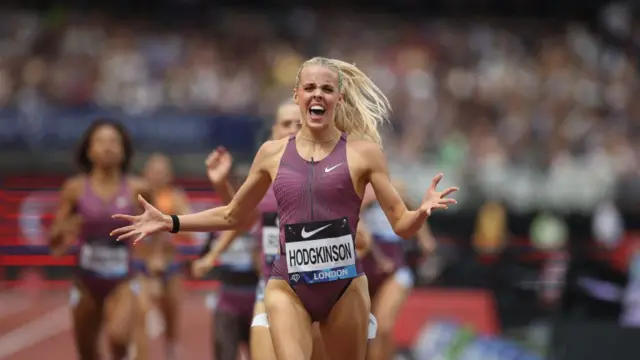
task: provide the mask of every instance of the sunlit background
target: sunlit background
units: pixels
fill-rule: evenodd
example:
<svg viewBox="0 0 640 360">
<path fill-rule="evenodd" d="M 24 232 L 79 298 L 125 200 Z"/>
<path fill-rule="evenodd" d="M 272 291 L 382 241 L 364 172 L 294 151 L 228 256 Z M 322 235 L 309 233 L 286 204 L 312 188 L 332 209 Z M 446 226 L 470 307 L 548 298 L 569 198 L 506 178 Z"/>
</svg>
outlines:
<svg viewBox="0 0 640 360">
<path fill-rule="evenodd" d="M 84 130 L 98 115 L 120 119 L 132 134 L 136 145 L 135 171 L 155 151 L 171 156 L 178 183 L 187 190 L 196 211 L 215 205 L 218 201 L 205 176 L 204 157 L 219 144 L 229 148 L 237 163 L 250 162 L 259 144 L 266 139 L 276 106 L 291 95 L 297 69 L 305 59 L 318 55 L 353 62 L 371 77 L 389 97 L 394 107 L 392 126 L 383 129 L 385 149 L 394 176 L 405 181 L 413 197 L 419 199 L 435 173 L 445 172 L 444 185 L 459 185 L 459 205 L 428 220 L 440 246 L 429 258 L 419 257 L 412 246 L 407 249 L 419 282 L 402 312 L 394 333 L 399 345 L 398 359 L 637 359 L 640 347 L 635 327 L 640 325 L 640 234 L 638 157 L 640 153 L 640 76 L 637 60 L 640 49 L 640 28 L 634 6 L 600 1 L 409 1 L 360 3 L 346 7 L 337 2 L 300 4 L 288 1 L 253 3 L 231 8 L 214 1 L 176 0 L 149 5 L 119 2 L 50 5 L 0 11 L 0 290 L 0 359 L 74 358 L 66 299 L 74 256 L 49 257 L 45 238 L 62 179 L 76 172 L 71 153 Z M 211 359 L 206 293 L 215 289 L 215 281 L 190 279 L 185 272 L 184 359 Z M 200 252 L 201 243 L 180 247 L 185 261 Z M 151 322 L 158 335 L 163 325 Z"/>
</svg>

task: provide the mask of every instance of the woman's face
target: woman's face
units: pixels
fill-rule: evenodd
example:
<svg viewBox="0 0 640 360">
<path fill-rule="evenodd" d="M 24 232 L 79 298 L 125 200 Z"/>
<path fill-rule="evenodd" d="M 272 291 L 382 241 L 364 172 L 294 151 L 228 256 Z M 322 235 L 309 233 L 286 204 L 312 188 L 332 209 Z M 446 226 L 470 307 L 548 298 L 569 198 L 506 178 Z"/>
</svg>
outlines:
<svg viewBox="0 0 640 360">
<path fill-rule="evenodd" d="M 338 75 L 336 71 L 325 66 L 317 65 L 307 65 L 301 71 L 299 79 L 299 83 L 294 93 L 294 99 L 299 108 L 299 111 L 303 118 L 304 125 L 314 129 L 324 128 L 334 121 L 335 108 L 341 99 Z"/>
<path fill-rule="evenodd" d="M 172 181 L 172 173 L 169 161 L 166 157 L 162 156 L 152 156 L 147 162 L 145 169 L 145 176 L 150 183 L 154 186 L 164 186 L 168 184 Z"/>
<path fill-rule="evenodd" d="M 276 114 L 276 120 L 272 127 L 272 139 L 276 140 L 284 138 L 294 134 L 299 130 L 301 121 L 301 114 L 299 108 L 295 103 L 281 105 Z"/>
<path fill-rule="evenodd" d="M 95 130 L 90 139 L 90 143 L 88 151 L 88 157 L 94 166 L 102 168 L 112 168 L 121 166 L 124 159 L 124 149 L 123 140 L 117 129 L 110 125 L 102 125 Z"/>
</svg>

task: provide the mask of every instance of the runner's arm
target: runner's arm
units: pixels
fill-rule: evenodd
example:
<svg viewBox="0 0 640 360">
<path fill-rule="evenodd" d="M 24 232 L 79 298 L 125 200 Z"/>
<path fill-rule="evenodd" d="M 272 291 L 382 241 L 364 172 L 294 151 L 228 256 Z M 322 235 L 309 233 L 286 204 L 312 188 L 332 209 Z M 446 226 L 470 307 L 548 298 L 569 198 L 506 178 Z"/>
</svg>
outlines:
<svg viewBox="0 0 640 360">
<path fill-rule="evenodd" d="M 365 193 L 363 197 L 362 204 L 362 209 L 366 208 L 374 202 L 376 201 L 376 197 L 375 193 L 371 184 L 368 184 L 365 189 Z"/>
<path fill-rule="evenodd" d="M 236 191 L 227 175 L 224 178 L 218 181 L 211 181 L 213 188 L 221 199 L 223 205 L 229 204 L 232 200 L 236 193 Z M 245 229 L 249 230 L 252 225 L 258 220 L 259 214 L 257 210 L 253 210 L 247 217 L 247 219 L 244 224 Z"/>
<path fill-rule="evenodd" d="M 79 217 L 76 219 L 72 218 L 78 192 L 78 186 L 80 182 L 78 178 L 73 178 L 65 181 L 60 192 L 60 197 L 58 207 L 55 213 L 54 220 L 49 232 L 49 247 L 52 255 L 57 256 L 63 255 L 70 246 L 68 237 L 74 226 L 78 226 L 80 224 L 74 224 L 73 221 L 80 221 Z"/>
<path fill-rule="evenodd" d="M 217 183 L 211 183 L 217 193 L 221 199 L 223 204 L 229 204 L 232 200 L 236 193 L 236 191 L 231 183 L 226 176 L 224 180 Z"/>
<path fill-rule="evenodd" d="M 209 239 L 208 244 L 209 250 L 203 255 L 199 258 L 206 258 L 208 263 L 213 265 L 215 261 L 223 252 L 227 250 L 231 243 L 236 239 L 240 232 L 236 230 L 229 230 L 221 233 L 213 246 L 211 246 L 213 242 L 213 236 Z"/>
<path fill-rule="evenodd" d="M 176 189 L 174 192 L 175 209 L 177 215 L 183 215 L 188 214 L 193 212 L 192 208 L 188 198 L 185 192 L 180 189 Z M 197 244 L 198 240 L 196 234 L 197 233 L 188 233 L 188 234 L 193 242 Z"/>
<path fill-rule="evenodd" d="M 402 198 L 392 184 L 389 174 L 387 163 L 383 152 L 380 146 L 374 143 L 367 143 L 364 150 L 367 155 L 365 159 L 368 163 L 368 182 L 372 185 L 375 195 L 392 227 L 395 233 L 399 236 L 405 239 L 411 238 L 419 229 L 426 220 L 427 214 L 423 212 L 409 210 Z"/>
<path fill-rule="evenodd" d="M 248 177 L 228 205 L 223 206 L 191 214 L 179 216 L 180 227 L 181 231 L 204 232 L 239 229 L 243 227 L 251 220 L 250 216 L 264 196 L 268 189 L 271 183 L 271 178 L 268 167 L 276 153 L 279 153 L 281 145 L 273 141 L 269 141 L 262 145 L 256 156 L 250 170 Z M 164 227 L 167 231 L 173 228 L 172 218 L 168 215 L 164 215 Z"/>
<path fill-rule="evenodd" d="M 212 183 L 213 188 L 220 197 L 222 201 L 225 205 L 229 204 L 235 195 L 236 192 L 231 183 L 226 177 L 224 180 L 218 183 Z M 247 217 L 243 224 L 243 228 L 248 231 L 259 218 L 259 213 L 255 208 Z"/>
</svg>

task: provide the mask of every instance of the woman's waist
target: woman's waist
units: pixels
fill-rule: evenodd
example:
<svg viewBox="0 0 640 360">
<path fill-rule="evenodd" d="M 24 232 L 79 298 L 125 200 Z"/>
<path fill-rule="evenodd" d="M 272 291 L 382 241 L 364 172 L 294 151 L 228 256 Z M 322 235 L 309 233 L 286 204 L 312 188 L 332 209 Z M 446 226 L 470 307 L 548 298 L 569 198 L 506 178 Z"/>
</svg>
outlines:
<svg viewBox="0 0 640 360">
<path fill-rule="evenodd" d="M 86 282 L 90 282 L 94 284 L 105 285 L 114 284 L 131 278 L 132 276 L 131 268 L 127 267 L 124 271 L 112 272 L 105 272 L 100 269 L 94 269 L 88 268 L 81 266 L 76 266 L 74 273 L 77 281 Z"/>
<path fill-rule="evenodd" d="M 146 259 L 134 258 L 131 263 L 131 267 L 135 270 L 150 274 L 162 274 L 173 273 L 178 271 L 182 269 L 183 264 L 184 263 L 174 258 L 173 258 L 161 263 L 151 262 Z"/>
<path fill-rule="evenodd" d="M 79 233 L 80 237 L 93 238 L 111 238 L 110 233 L 123 225 L 122 221 L 112 219 L 110 214 L 104 217 L 95 218 L 96 217 L 79 214 L 82 220 L 82 223 L 79 228 Z"/>
<path fill-rule="evenodd" d="M 340 284 L 348 283 L 352 279 L 360 276 L 364 274 L 364 270 L 360 260 L 356 259 L 354 264 L 346 266 L 332 266 L 316 269 L 306 269 L 309 271 L 297 271 L 301 269 L 291 269 L 285 259 L 280 258 L 274 265 L 270 274 L 270 278 L 285 280 L 296 287 L 300 286 L 311 287 L 320 290 L 328 288 L 326 287 L 336 286 L 340 287 Z"/>
<path fill-rule="evenodd" d="M 281 233 L 285 231 L 289 228 L 300 230 L 304 228 L 308 231 L 312 231 L 320 227 L 324 227 L 322 233 L 333 233 L 338 232 L 342 233 L 346 229 L 354 233 L 360 220 L 358 211 L 346 211 L 332 212 L 328 210 L 321 214 L 311 214 L 307 211 L 303 211 L 291 212 L 282 214 L 278 221 L 279 229 Z M 327 227 L 324 226 L 331 224 Z"/>
</svg>

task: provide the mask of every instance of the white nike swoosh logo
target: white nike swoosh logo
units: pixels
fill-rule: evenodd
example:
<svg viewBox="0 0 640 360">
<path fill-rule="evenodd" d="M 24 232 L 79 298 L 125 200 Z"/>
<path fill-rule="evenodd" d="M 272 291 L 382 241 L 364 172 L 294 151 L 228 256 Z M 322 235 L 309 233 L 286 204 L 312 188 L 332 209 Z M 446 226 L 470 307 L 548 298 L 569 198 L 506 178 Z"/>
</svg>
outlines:
<svg viewBox="0 0 640 360">
<path fill-rule="evenodd" d="M 340 163 L 334 166 L 329 168 L 325 167 L 325 172 L 327 173 L 333 170 L 339 166 L 343 164 L 344 163 Z"/>
<path fill-rule="evenodd" d="M 309 232 L 306 232 L 304 226 L 301 233 L 302 238 L 306 238 L 305 239 L 317 233 L 330 226 L 332 225 L 330 224 L 324 226 Z"/>
</svg>

